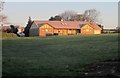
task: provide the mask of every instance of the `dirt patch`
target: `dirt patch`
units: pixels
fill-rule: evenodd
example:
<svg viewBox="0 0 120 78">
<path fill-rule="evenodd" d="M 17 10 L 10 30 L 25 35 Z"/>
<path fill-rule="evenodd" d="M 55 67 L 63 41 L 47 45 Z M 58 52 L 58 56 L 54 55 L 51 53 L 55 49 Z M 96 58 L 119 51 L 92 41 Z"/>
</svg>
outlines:
<svg viewBox="0 0 120 78">
<path fill-rule="evenodd" d="M 100 62 L 92 64 L 87 65 L 80 71 L 79 72 L 77 76 L 74 78 L 120 78 L 120 61 L 118 60 L 108 60 L 106 61 Z"/>
</svg>

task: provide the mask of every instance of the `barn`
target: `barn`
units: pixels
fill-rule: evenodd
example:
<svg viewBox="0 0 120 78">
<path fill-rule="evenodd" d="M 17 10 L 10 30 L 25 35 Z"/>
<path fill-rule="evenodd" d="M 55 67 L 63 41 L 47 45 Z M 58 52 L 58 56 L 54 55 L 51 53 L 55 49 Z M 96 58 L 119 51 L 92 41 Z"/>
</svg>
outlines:
<svg viewBox="0 0 120 78">
<path fill-rule="evenodd" d="M 83 34 L 101 34 L 101 30 L 103 30 L 95 23 L 84 22 L 76 21 L 41 21 L 35 20 L 31 26 L 30 30 L 29 31 L 29 35 L 32 36 L 45 36 L 60 35 L 68 35 Z"/>
</svg>

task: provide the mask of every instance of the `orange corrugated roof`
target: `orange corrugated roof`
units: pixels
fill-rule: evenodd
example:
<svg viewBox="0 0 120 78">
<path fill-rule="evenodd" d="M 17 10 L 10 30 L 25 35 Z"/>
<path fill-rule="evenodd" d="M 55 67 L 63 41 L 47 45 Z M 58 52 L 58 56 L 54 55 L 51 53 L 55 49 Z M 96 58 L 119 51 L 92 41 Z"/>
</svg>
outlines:
<svg viewBox="0 0 120 78">
<path fill-rule="evenodd" d="M 89 24 L 95 29 L 99 29 L 100 27 L 95 23 L 84 22 L 78 21 L 40 21 L 36 20 L 34 21 L 36 25 L 41 24 L 48 24 L 55 28 L 59 28 L 70 29 L 80 29 L 80 24 Z"/>
</svg>

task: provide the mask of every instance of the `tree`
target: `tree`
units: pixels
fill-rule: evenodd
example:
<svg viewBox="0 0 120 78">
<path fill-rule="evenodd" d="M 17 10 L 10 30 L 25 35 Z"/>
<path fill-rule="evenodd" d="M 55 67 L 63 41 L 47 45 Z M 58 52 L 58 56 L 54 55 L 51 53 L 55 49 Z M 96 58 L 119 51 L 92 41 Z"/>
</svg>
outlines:
<svg viewBox="0 0 120 78">
<path fill-rule="evenodd" d="M 54 20 L 59 21 L 62 19 L 60 16 L 56 15 L 54 18 Z"/>
<path fill-rule="evenodd" d="M 3 4 L 4 4 L 3 0 L 0 0 L 0 23 L 2 27 L 4 23 L 7 23 L 7 15 L 6 17 L 3 13 L 3 6 L 4 8 Z"/>
<path fill-rule="evenodd" d="M 60 21 L 62 19 L 65 21 L 80 21 L 93 22 L 100 22 L 98 17 L 99 17 L 100 12 L 96 11 L 98 10 L 92 9 L 88 9 L 90 10 L 84 10 L 86 11 L 82 14 L 79 14 L 74 11 L 68 10 L 70 11 L 66 11 L 54 17 L 53 16 L 48 20 L 53 21 L 55 20 Z"/>
<path fill-rule="evenodd" d="M 17 34 L 18 30 L 14 25 L 10 25 L 11 29 L 10 32 L 16 34 Z"/>
<path fill-rule="evenodd" d="M 53 16 L 48 20 L 51 21 L 60 21 L 62 18 L 58 15 L 57 14 L 54 18 Z"/>
<path fill-rule="evenodd" d="M 77 14 L 76 17 L 76 21 L 85 21 L 85 15 L 83 14 Z"/>
<path fill-rule="evenodd" d="M 101 12 L 96 11 L 98 10 L 92 9 L 88 9 L 90 10 L 86 10 L 84 13 L 85 17 L 85 21 L 90 22 L 97 22 L 98 21 L 98 17 L 100 13 Z"/>
<path fill-rule="evenodd" d="M 75 19 L 75 15 L 76 17 L 77 13 L 73 11 L 65 11 L 64 13 L 60 14 L 60 16 L 63 20 L 68 21 L 74 21 Z"/>
<path fill-rule="evenodd" d="M 29 17 L 27 25 L 25 28 L 24 32 L 22 32 L 26 34 L 24 35 L 27 37 L 29 37 L 29 30 L 33 22 L 31 19 L 31 17 Z"/>
<path fill-rule="evenodd" d="M 7 16 L 3 15 L 0 15 L 0 22 L 4 23 L 2 24 L 7 23 Z"/>
<path fill-rule="evenodd" d="M 52 17 L 50 17 L 49 21 L 53 21 L 54 19 L 53 15 Z"/>
</svg>

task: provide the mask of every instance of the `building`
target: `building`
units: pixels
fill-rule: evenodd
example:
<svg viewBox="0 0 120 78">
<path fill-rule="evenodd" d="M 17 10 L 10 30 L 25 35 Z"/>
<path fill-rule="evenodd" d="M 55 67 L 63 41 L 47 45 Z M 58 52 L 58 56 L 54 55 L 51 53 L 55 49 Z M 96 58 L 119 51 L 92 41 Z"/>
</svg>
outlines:
<svg viewBox="0 0 120 78">
<path fill-rule="evenodd" d="M 33 22 L 29 31 L 29 35 L 32 36 L 43 36 L 58 35 L 68 35 L 83 34 L 101 34 L 101 28 L 95 23 L 84 22 L 76 21 L 36 21 L 38 20 L 34 21 Z"/>
</svg>

